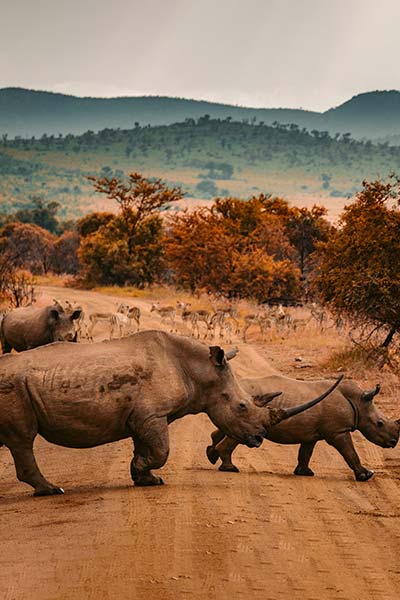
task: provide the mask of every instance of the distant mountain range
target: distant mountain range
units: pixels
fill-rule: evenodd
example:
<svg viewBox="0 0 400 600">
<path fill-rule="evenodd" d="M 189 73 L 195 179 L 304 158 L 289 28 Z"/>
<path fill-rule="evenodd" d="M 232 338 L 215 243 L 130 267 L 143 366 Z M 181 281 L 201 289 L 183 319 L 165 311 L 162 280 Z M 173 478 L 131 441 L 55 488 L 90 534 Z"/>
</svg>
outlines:
<svg viewBox="0 0 400 600">
<path fill-rule="evenodd" d="M 97 131 L 107 128 L 132 129 L 137 122 L 141 125 L 166 125 L 190 119 L 197 119 L 207 114 L 212 118 L 226 119 L 230 118 L 235 121 L 249 120 L 269 124 L 276 122 L 285 124 L 292 123 L 309 130 L 327 131 L 331 134 L 350 132 L 353 138 L 386 141 L 393 144 L 400 144 L 400 92 L 394 90 L 388 91 L 376 91 L 360 94 L 339 106 L 322 113 L 296 109 L 277 109 L 249 108 L 181 98 L 148 96 L 142 97 L 101 98 L 79 97 L 50 92 L 29 90 L 21 88 L 2 88 L 0 92 L 0 135 L 29 137 L 33 136 L 67 134 L 81 134 L 88 130 Z"/>
</svg>

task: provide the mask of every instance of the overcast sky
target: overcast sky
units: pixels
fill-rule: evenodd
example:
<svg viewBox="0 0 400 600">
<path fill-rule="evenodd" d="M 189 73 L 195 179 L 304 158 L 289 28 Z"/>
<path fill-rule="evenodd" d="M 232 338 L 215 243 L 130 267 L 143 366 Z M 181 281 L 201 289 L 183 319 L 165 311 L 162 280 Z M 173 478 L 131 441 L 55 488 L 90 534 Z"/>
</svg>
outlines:
<svg viewBox="0 0 400 600">
<path fill-rule="evenodd" d="M 0 55 L 0 87 L 16 86 L 54 91 L 83 96 L 166 95 L 203 99 L 250 106 L 302 108 L 321 111 L 341 103 L 357 93 L 379 89 L 400 89 L 399 48 L 400 0 L 72 0 L 0 0 L 1 16 Z"/>
</svg>

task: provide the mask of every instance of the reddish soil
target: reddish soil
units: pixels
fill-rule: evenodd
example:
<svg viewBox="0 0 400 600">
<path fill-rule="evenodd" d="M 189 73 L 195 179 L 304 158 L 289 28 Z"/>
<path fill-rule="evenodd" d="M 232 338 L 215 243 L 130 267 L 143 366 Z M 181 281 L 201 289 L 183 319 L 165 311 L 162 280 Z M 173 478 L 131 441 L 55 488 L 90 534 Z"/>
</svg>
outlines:
<svg viewBox="0 0 400 600">
<path fill-rule="evenodd" d="M 53 446 L 38 438 L 35 454 L 45 476 L 65 488 L 65 496 L 34 498 L 30 489 L 16 480 L 12 460 L 6 448 L 0 449 L 0 599 L 5 600 L 57 600 L 184 599 L 325 600 L 398 600 L 400 587 L 400 446 L 393 450 L 379 449 L 356 433 L 354 439 L 363 462 L 377 472 L 373 480 L 358 484 L 338 453 L 321 441 L 312 460 L 315 478 L 293 477 L 297 448 L 266 443 L 259 449 L 240 447 L 235 455 L 240 474 L 221 473 L 206 460 L 205 449 L 213 426 L 204 414 L 180 420 L 171 426 L 171 454 L 162 474 L 167 485 L 155 488 L 135 488 L 130 483 L 129 466 L 132 450 L 129 440 L 87 450 L 74 450 Z M 297 369 L 293 358 L 301 351 L 304 360 L 316 360 L 307 344 L 305 352 L 297 338 L 291 350 L 287 344 L 264 345 L 251 339 L 249 344 L 239 344 L 240 352 L 235 361 L 238 375 L 260 375 L 276 368 L 297 377 L 311 376 Z M 55 289 L 45 290 L 49 297 L 77 299 L 90 311 L 113 307 L 116 299 L 93 293 Z M 144 327 L 159 326 L 146 301 L 133 301 L 144 309 Z M 399 398 L 385 398 L 385 412 L 393 413 Z M 99 324 L 98 339 L 103 334 Z"/>
</svg>

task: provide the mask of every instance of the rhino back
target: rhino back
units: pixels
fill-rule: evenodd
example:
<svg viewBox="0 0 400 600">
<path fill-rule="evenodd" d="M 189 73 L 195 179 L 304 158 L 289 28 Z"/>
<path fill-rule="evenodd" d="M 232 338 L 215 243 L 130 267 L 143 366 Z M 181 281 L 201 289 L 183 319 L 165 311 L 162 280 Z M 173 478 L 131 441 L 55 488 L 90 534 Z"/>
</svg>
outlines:
<svg viewBox="0 0 400 600">
<path fill-rule="evenodd" d="M 278 443 L 289 444 L 305 443 L 325 438 L 338 431 L 351 429 L 354 419 L 354 414 L 350 404 L 343 395 L 339 387 L 320 403 L 304 412 L 276 425 L 269 430 L 268 439 Z M 244 389 L 253 395 L 260 395 L 264 393 L 281 390 L 282 394 L 267 405 L 272 408 L 289 408 L 306 402 L 320 395 L 331 385 L 331 381 L 300 381 L 278 375 L 266 376 L 268 377 L 242 379 L 240 383 Z"/>
<path fill-rule="evenodd" d="M 89 447 L 128 437 L 131 433 L 126 426 L 128 418 L 134 421 L 138 427 L 148 418 L 160 416 L 179 408 L 185 393 L 185 389 L 174 364 L 169 360 L 167 355 L 163 357 L 157 344 L 143 343 L 132 338 L 94 344 L 73 345 L 65 341 L 52 344 L 9 357 L 0 357 L 0 381 L 6 377 L 6 370 L 13 372 L 15 377 L 22 377 L 38 422 L 39 433 L 53 443 L 74 447 Z"/>
</svg>

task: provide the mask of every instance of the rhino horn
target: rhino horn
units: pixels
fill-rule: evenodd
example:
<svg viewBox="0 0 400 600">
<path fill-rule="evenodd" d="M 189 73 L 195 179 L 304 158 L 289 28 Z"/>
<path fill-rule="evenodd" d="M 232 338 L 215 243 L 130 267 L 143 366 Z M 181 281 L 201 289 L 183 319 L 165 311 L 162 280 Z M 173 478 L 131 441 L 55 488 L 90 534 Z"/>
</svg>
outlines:
<svg viewBox="0 0 400 600">
<path fill-rule="evenodd" d="M 237 355 L 239 351 L 238 347 L 234 347 L 233 349 L 225 353 L 225 357 L 228 361 L 232 359 Z"/>
<path fill-rule="evenodd" d="M 361 395 L 361 400 L 365 402 L 370 402 L 373 400 L 374 396 L 378 394 L 380 390 L 380 384 L 377 384 L 375 388 L 371 390 L 369 390 L 365 392 Z"/>
<path fill-rule="evenodd" d="M 310 401 L 298 406 L 286 409 L 275 409 L 273 408 L 269 409 L 270 422 L 271 426 L 298 414 L 312 407 L 317 404 L 329 395 L 339 384 L 343 380 L 344 375 L 342 374 L 335 382 L 332 386 L 331 386 L 322 394 L 316 398 Z"/>
<path fill-rule="evenodd" d="M 253 400 L 256 405 L 260 407 L 264 407 L 267 403 L 271 402 L 274 398 L 282 394 L 282 392 L 271 392 L 266 394 L 258 395 L 253 397 Z"/>
</svg>

